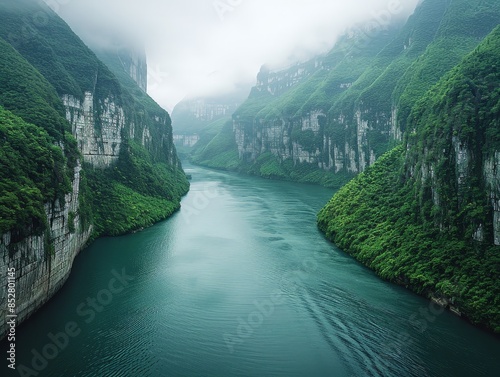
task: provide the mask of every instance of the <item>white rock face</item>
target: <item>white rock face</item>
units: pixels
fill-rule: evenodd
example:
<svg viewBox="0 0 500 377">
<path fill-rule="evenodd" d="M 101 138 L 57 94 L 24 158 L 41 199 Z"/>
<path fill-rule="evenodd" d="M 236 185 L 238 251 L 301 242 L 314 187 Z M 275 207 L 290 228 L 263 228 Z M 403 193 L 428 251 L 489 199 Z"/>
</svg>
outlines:
<svg viewBox="0 0 500 377">
<path fill-rule="evenodd" d="M 361 110 L 357 112 L 351 123 L 344 116 L 340 116 L 337 120 L 338 125 L 344 128 L 347 136 L 349 129 L 355 130 L 355 140 L 338 140 L 324 134 L 319 120 L 324 118 L 326 123 L 326 115 L 320 110 L 313 110 L 306 116 L 292 120 L 286 120 L 282 118 L 277 118 L 270 121 L 263 121 L 251 123 L 237 119 L 233 121 L 233 130 L 239 154 L 240 160 L 247 162 L 255 161 L 263 153 L 270 152 L 281 161 L 291 159 L 296 163 L 305 162 L 316 165 L 321 169 L 337 173 L 344 172 L 356 174 L 364 170 L 375 162 L 378 157 L 368 142 L 368 131 L 373 129 L 374 125 L 389 137 L 392 133 L 392 114 L 377 114 L 378 120 L 372 124 L 362 118 Z M 322 142 L 314 151 L 307 150 L 296 141 L 292 142 L 291 133 L 294 127 L 300 126 L 301 131 L 311 130 Z"/>
<path fill-rule="evenodd" d="M 79 214 L 79 191 L 81 166 L 76 166 L 73 182 L 73 192 L 66 195 L 62 206 L 58 200 L 45 206 L 45 211 L 50 229 L 46 234 L 31 236 L 15 243 L 10 232 L 0 236 L 0 286 L 7 287 L 7 269 L 13 267 L 16 271 L 16 311 L 18 324 L 27 318 L 47 301 L 64 283 L 69 275 L 74 258 L 86 243 L 91 235 L 92 227 L 83 230 Z M 6 330 L 6 305 L 0 305 L 0 338 L 4 337 Z M 50 255 L 44 246 L 48 241 L 54 246 L 54 252 Z M 6 303 L 6 289 L 0 289 L 0 302 Z M 72 217 L 75 231 L 71 234 L 68 222 Z M 45 239 L 48 235 L 50 240 Z"/>
<path fill-rule="evenodd" d="M 16 311 L 18 324 L 27 318 L 47 301 L 63 285 L 70 273 L 74 258 L 87 242 L 92 232 L 91 225 L 83 230 L 79 213 L 80 165 L 75 168 L 72 192 L 66 195 L 63 203 L 56 202 L 45 204 L 45 211 L 50 229 L 41 235 L 33 235 L 21 240 L 14 240 L 11 233 L 0 235 L 0 286 L 7 287 L 7 269 L 14 267 L 16 271 Z M 97 168 L 107 168 L 118 160 L 124 134 L 126 121 L 124 111 L 109 98 L 99 104 L 98 120 L 96 116 L 94 95 L 88 91 L 82 101 L 66 94 L 62 99 L 66 110 L 66 116 L 72 127 L 72 132 L 85 161 Z M 130 121 L 129 138 L 139 133 L 137 140 L 152 151 L 156 148 L 166 148 L 172 142 L 170 130 L 164 134 L 162 140 L 154 141 L 149 128 L 144 125 L 136 127 Z M 6 334 L 6 305 L 0 305 L 0 339 Z M 173 147 L 164 155 L 166 162 L 173 163 L 176 158 Z M 156 117 L 157 127 L 165 127 L 166 119 Z M 1 289 L 0 294 L 0 302 L 6 302 L 6 289 Z M 69 220 L 73 219 L 74 233 L 70 232 Z M 47 246 L 48 243 L 53 245 L 53 254 Z"/>
<path fill-rule="evenodd" d="M 128 60 L 123 58 L 121 61 L 124 68 L 128 73 L 129 75 L 138 85 L 144 92 L 147 92 L 148 71 L 146 58 L 145 53 L 141 53 L 130 51 Z"/>
<path fill-rule="evenodd" d="M 17 323 L 19 324 L 45 303 L 65 282 L 70 272 L 74 258 L 89 240 L 92 230 L 90 225 L 83 229 L 79 213 L 80 177 L 81 166 L 77 165 L 74 172 L 72 192 L 66 195 L 62 204 L 57 201 L 45 204 L 45 211 L 50 228 L 42 235 L 33 235 L 20 240 L 15 239 L 11 233 L 0 235 L 0 286 L 7 287 L 7 269 L 14 267 L 16 271 L 16 291 Z M 170 165 L 178 163 L 173 145 L 171 129 L 169 125 L 169 116 L 155 116 L 148 125 L 141 120 L 141 114 L 129 114 L 116 104 L 113 98 L 107 98 L 98 102 L 92 92 L 86 92 L 82 100 L 70 95 L 64 95 L 62 99 L 66 112 L 66 117 L 70 124 L 84 161 L 97 168 L 108 168 L 118 160 L 124 137 L 128 137 L 142 144 L 153 156 L 157 156 Z M 140 65 L 146 63 L 139 57 L 131 57 L 129 70 L 131 77 L 142 84 L 142 89 L 146 88 L 145 67 Z M 0 339 L 6 334 L 6 289 L 0 289 L 0 315 Z M 72 219 L 75 231 L 71 233 L 69 223 Z"/>
<path fill-rule="evenodd" d="M 485 161 L 483 171 L 484 177 L 486 181 L 486 186 L 489 193 L 490 198 L 493 209 L 493 217 L 494 237 L 494 241 L 495 245 L 500 245 L 500 152 L 496 152 L 494 156 Z"/>
<path fill-rule="evenodd" d="M 367 132 L 369 128 L 368 126 L 368 122 L 362 119 L 360 110 L 356 111 L 357 129 L 357 142 L 359 161 L 359 170 L 364 171 L 367 166 L 366 157 L 364 152 L 364 148 L 367 144 Z"/>
<path fill-rule="evenodd" d="M 391 129 L 390 134 L 393 139 L 397 141 L 402 141 L 402 134 L 401 129 L 397 126 L 397 122 L 398 112 L 397 107 L 393 106 L 392 110 L 391 119 Z"/>
<path fill-rule="evenodd" d="M 456 158 L 456 172 L 458 183 L 457 181 L 459 187 L 464 187 L 462 186 L 467 185 L 469 164 L 470 158 L 470 153 L 466 145 L 462 144 L 457 137 L 453 137 L 453 140 L 452 140 Z"/>
<path fill-rule="evenodd" d="M 92 92 L 86 92 L 84 100 L 80 101 L 72 96 L 68 95 L 63 96 L 63 102 L 66 109 L 66 117 L 72 126 L 72 130 L 85 161 L 91 163 L 94 167 L 105 168 L 116 162 L 119 156 L 120 148 L 122 141 L 122 132 L 125 126 L 125 118 L 123 110 L 119 107 L 110 99 L 106 99 L 103 103 L 99 104 L 101 111 L 99 119 L 95 119 L 94 98 Z"/>
<path fill-rule="evenodd" d="M 173 139 L 176 146 L 191 147 L 193 147 L 198 142 L 200 138 L 198 134 L 194 134 L 192 135 L 173 135 Z"/>
</svg>

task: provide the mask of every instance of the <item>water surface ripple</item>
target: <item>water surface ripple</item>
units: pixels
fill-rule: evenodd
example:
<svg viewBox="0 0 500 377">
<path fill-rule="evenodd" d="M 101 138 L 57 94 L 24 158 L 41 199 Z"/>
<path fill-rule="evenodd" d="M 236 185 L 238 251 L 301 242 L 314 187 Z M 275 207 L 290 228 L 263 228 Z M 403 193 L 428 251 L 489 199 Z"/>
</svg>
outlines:
<svg viewBox="0 0 500 377">
<path fill-rule="evenodd" d="M 188 166 L 186 171 L 193 176 L 191 191 L 182 203 L 183 209 L 169 220 L 136 234 L 115 238 L 100 239 L 78 256 L 68 282 L 54 298 L 19 329 L 17 362 L 31 368 L 33 350 L 41 352 L 50 341 L 47 335 L 60 333 L 71 320 L 82 331 L 40 371 L 39 376 L 119 377 L 124 376 L 331 376 L 346 377 L 369 376 L 398 377 L 402 376 L 459 377 L 500 375 L 500 348 L 498 339 L 475 328 L 447 312 L 432 314 L 427 301 L 399 287 L 386 283 L 325 240 L 316 228 L 315 215 L 333 193 L 330 189 L 229 174 Z M 86 305 L 87 298 L 98 298 L 101 291 L 108 289 L 114 271 L 130 275 L 134 279 L 120 292 L 115 294 L 97 311 Z M 87 315 L 77 310 L 83 304 Z M 101 300 L 110 298 L 101 292 Z"/>
</svg>

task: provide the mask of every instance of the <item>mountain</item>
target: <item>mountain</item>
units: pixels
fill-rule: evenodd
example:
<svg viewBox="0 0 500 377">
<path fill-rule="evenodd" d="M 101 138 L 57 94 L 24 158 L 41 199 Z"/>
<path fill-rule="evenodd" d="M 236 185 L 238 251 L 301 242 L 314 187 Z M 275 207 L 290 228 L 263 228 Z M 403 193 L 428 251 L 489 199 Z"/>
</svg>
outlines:
<svg viewBox="0 0 500 377">
<path fill-rule="evenodd" d="M 119 55 L 119 65 L 105 64 L 72 32 L 68 25 L 42 2 L 31 0 L 9 0 L 0 2 L 0 178 L 0 270 L 14 267 L 16 271 L 16 307 L 19 324 L 49 299 L 64 283 L 70 272 L 74 257 L 90 240 L 103 235 L 116 235 L 142 228 L 167 217 L 180 207 L 180 197 L 188 190 L 189 185 L 176 153 L 169 114 L 154 102 L 134 80 L 144 83 L 145 71 L 140 58 Z M 5 334 L 6 304 L 0 308 L 0 337 Z M 2 274 L 0 284 L 7 286 L 7 274 Z M 6 303 L 6 292 L 1 292 L 0 301 Z"/>
<path fill-rule="evenodd" d="M 340 190 L 318 215 L 319 228 L 337 245 L 374 270 L 382 277 L 405 286 L 464 316 L 474 323 L 500 333 L 500 77 L 500 27 L 497 27 L 477 48 L 448 73 L 413 106 L 405 126 L 406 130 L 402 144 L 381 157 L 375 164 Z"/>
<path fill-rule="evenodd" d="M 172 120 L 174 132 L 174 141 L 180 154 L 191 159 L 198 149 L 197 144 L 201 140 L 200 145 L 205 146 L 219 131 L 220 125 L 231 120 L 232 115 L 244 100 L 247 92 L 241 89 L 238 89 L 224 95 L 214 95 L 207 97 L 186 98 L 175 106 L 172 113 Z"/>
<path fill-rule="evenodd" d="M 212 123 L 224 118 L 229 119 L 239 106 L 245 100 L 245 94 L 238 92 L 222 96 L 200 97 L 185 99 L 176 105 L 172 112 L 172 117 L 174 132 L 175 135 L 198 135 L 207 126 Z"/>
<path fill-rule="evenodd" d="M 221 166 L 267 177 L 316 183 L 337 188 L 374 163 L 382 154 L 401 142 L 412 105 L 433 85 L 479 43 L 500 21 L 500 2 L 493 0 L 423 0 L 405 23 L 396 20 L 390 25 L 359 27 L 342 37 L 328 54 L 278 72 L 271 72 L 264 67 L 258 75 L 257 82 L 249 97 L 233 115 L 233 128 L 227 127 L 225 132 L 230 132 L 235 143 L 225 143 L 226 148 L 210 158 L 201 160 L 194 158 L 194 162 L 216 167 Z M 227 135 L 216 134 L 215 140 L 204 143 L 218 143 L 217 138 L 228 139 Z"/>
</svg>

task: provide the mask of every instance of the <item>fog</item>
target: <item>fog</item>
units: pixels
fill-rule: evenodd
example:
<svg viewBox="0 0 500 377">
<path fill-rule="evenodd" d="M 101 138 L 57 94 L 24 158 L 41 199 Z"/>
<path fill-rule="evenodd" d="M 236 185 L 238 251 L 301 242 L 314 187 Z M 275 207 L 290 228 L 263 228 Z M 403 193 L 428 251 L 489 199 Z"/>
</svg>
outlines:
<svg viewBox="0 0 500 377">
<path fill-rule="evenodd" d="M 237 87 L 251 87 L 261 66 L 266 64 L 273 68 L 283 67 L 328 51 L 334 44 L 339 35 L 355 24 L 370 22 L 383 25 L 391 20 L 410 16 L 420 0 L 176 0 L 45 0 L 84 40 L 96 42 L 107 32 L 115 32 L 145 45 L 148 59 L 148 93 L 161 105 L 169 111 L 186 96 L 204 96 L 229 93 Z"/>
</svg>

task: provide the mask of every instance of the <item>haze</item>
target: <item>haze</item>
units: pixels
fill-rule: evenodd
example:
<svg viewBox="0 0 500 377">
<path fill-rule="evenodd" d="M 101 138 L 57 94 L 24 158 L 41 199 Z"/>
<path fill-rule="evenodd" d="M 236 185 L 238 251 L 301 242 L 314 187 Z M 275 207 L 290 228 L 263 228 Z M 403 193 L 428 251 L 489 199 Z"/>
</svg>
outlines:
<svg viewBox="0 0 500 377">
<path fill-rule="evenodd" d="M 339 35 L 355 24 L 370 22 L 383 23 L 391 19 L 408 17 L 413 11 L 419 0 L 357 0 L 353 1 L 325 0 L 141 0 L 45 0 L 85 41 L 95 43 L 102 35 L 103 30 L 117 32 L 146 46 L 148 61 L 148 93 L 161 105 L 169 111 L 184 97 L 205 96 L 228 93 L 240 87 L 250 88 L 255 82 L 256 75 L 263 63 L 277 69 L 328 51 L 334 44 Z"/>
</svg>

